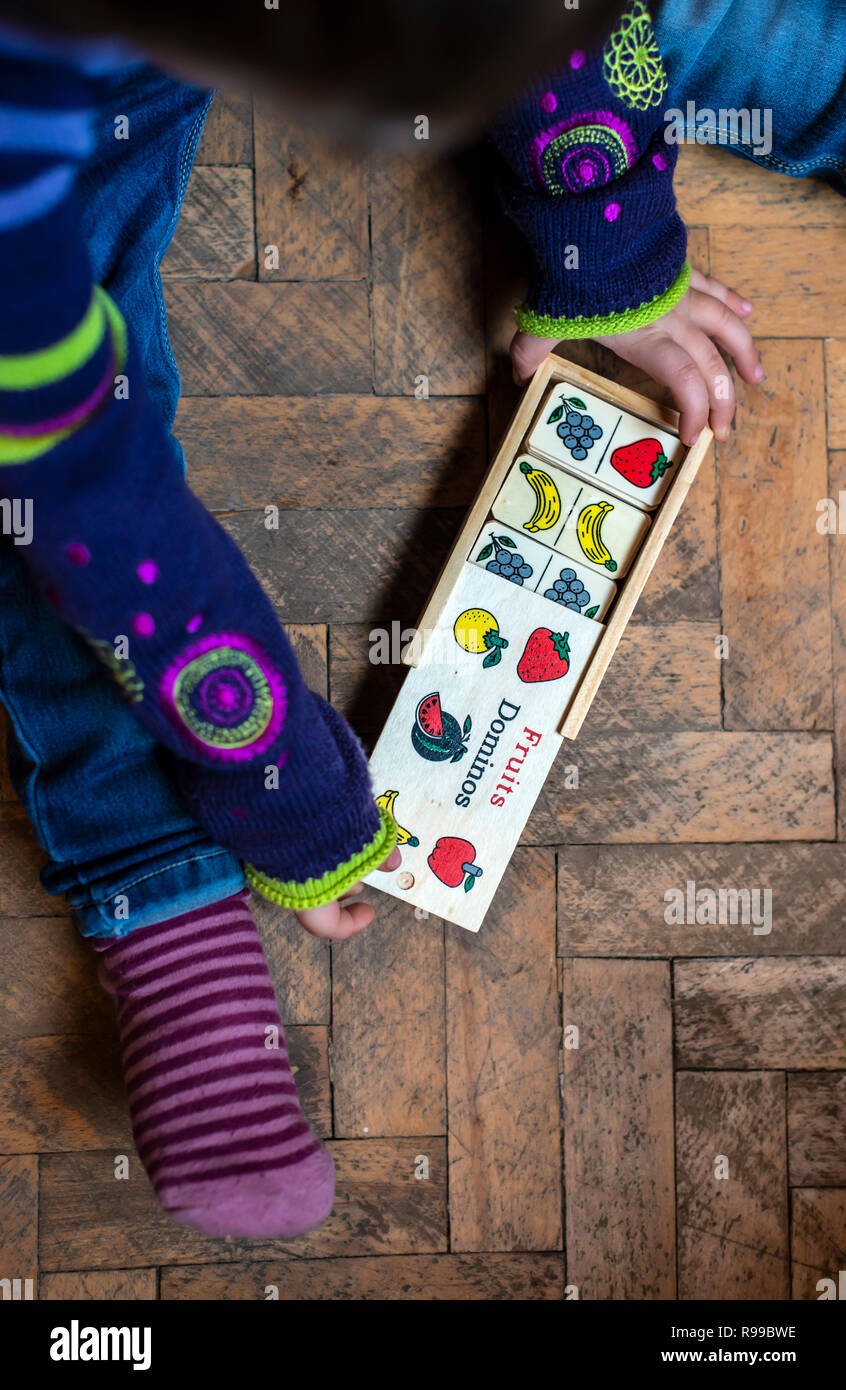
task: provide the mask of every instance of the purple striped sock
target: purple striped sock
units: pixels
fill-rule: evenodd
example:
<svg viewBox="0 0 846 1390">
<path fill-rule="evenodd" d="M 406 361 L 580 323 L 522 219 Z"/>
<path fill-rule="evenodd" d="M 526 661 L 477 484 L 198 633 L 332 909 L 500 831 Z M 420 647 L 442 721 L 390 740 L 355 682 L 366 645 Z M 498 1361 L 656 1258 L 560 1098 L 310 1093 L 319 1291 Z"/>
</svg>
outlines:
<svg viewBox="0 0 846 1390">
<path fill-rule="evenodd" d="M 217 903 L 102 943 L 101 978 L 117 1005 L 125 1077 L 137 1149 L 162 1204 L 176 1219 L 210 1234 L 259 1238 L 297 1236 L 319 1225 L 330 1212 L 334 1189 L 333 1161 L 308 1125 L 299 1104 L 271 979 L 258 934 L 242 893 Z"/>
</svg>

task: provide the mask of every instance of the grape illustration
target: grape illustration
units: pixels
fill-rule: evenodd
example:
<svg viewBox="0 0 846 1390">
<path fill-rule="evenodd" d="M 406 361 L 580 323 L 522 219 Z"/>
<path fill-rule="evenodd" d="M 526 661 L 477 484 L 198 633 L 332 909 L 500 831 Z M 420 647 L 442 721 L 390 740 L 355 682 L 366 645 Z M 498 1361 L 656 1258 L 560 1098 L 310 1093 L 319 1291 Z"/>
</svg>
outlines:
<svg viewBox="0 0 846 1390">
<path fill-rule="evenodd" d="M 547 424 L 555 424 L 557 433 L 574 460 L 583 461 L 598 439 L 602 437 L 603 431 L 588 412 L 584 402 L 575 397 L 568 398 L 563 397 L 560 405 L 556 406 L 547 420 Z"/>
<path fill-rule="evenodd" d="M 488 572 L 496 574 L 520 586 L 533 574 L 532 566 L 527 564 L 523 556 L 514 549 L 516 543 L 510 536 L 490 534 L 492 544 L 486 544 L 476 557 L 477 562 L 487 561 L 485 567 Z"/>
<path fill-rule="evenodd" d="M 560 570 L 559 576 L 544 592 L 544 597 L 560 604 L 571 611 L 582 612 L 590 602 L 590 595 L 582 581 L 578 579 L 576 571 L 568 566 Z M 600 605 L 596 604 L 584 615 L 594 618 Z"/>
</svg>

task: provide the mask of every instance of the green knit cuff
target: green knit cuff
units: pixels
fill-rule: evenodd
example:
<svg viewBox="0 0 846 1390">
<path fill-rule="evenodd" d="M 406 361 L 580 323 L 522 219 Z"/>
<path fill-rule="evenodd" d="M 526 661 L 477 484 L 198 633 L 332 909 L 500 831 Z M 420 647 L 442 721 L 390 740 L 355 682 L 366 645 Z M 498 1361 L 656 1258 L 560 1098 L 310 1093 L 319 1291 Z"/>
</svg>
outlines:
<svg viewBox="0 0 846 1390">
<path fill-rule="evenodd" d="M 537 313 L 526 304 L 514 311 L 518 329 L 535 336 L 557 340 L 587 338 L 626 333 L 648 324 L 664 315 L 680 301 L 689 287 L 691 276 L 691 266 L 686 260 L 677 278 L 668 288 L 655 298 L 636 307 L 605 316 L 557 318 Z"/>
<path fill-rule="evenodd" d="M 380 808 L 380 827 L 372 841 L 349 859 L 318 879 L 312 878 L 303 883 L 284 881 L 272 877 L 248 864 L 244 865 L 246 878 L 252 887 L 277 905 L 294 910 L 317 907 L 333 901 L 372 870 L 382 864 L 396 845 L 397 829 L 393 818 Z"/>
</svg>

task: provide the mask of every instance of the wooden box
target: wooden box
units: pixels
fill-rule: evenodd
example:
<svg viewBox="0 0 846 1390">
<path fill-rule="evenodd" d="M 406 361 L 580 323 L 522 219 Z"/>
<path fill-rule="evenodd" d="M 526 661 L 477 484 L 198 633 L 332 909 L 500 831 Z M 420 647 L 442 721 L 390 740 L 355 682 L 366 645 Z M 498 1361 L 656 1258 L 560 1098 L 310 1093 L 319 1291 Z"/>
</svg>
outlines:
<svg viewBox="0 0 846 1390">
<path fill-rule="evenodd" d="M 425 912 L 477 931 L 563 740 L 575 738 L 713 436 L 706 428 L 691 449 L 678 440 L 678 414 L 552 354 L 541 364 L 525 392 L 421 616 L 415 638 L 403 658 L 410 668 L 370 760 L 374 791 L 397 821 L 404 862 L 396 872 L 371 874 L 369 883 Z M 603 525 L 614 523 L 619 561 L 603 540 Z"/>
</svg>

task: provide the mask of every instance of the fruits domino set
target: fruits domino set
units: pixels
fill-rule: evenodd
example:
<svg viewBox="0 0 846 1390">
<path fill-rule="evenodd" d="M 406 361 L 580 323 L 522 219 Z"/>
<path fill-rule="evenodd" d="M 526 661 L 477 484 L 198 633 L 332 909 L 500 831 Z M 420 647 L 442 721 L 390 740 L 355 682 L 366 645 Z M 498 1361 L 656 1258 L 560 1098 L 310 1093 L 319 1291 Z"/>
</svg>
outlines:
<svg viewBox="0 0 846 1390">
<path fill-rule="evenodd" d="M 550 355 L 539 367 L 522 398 L 418 624 L 417 634 L 403 657 L 409 669 L 369 763 L 377 800 L 396 820 L 404 860 L 397 871 L 369 875 L 370 884 L 418 909 L 477 931 L 564 739 L 575 738 L 712 437 L 706 428 L 690 449 L 678 439 L 678 414 L 560 358 Z"/>
</svg>

